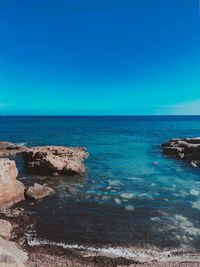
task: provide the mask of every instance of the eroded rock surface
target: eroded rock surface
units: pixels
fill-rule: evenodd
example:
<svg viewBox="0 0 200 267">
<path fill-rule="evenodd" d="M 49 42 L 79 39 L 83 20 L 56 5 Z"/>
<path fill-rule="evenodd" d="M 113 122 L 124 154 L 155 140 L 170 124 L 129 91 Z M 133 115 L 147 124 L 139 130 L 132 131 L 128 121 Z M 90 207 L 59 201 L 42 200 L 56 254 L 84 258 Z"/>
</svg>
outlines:
<svg viewBox="0 0 200 267">
<path fill-rule="evenodd" d="M 84 148 L 77 148 L 58 146 L 43 146 L 41 147 L 34 147 L 30 148 L 23 152 L 22 151 L 22 156 L 24 160 L 25 165 L 25 169 L 28 173 L 46 175 L 60 175 L 77 174 L 81 174 L 85 172 L 85 167 L 83 164 L 84 159 L 88 158 L 88 154 Z"/>
<path fill-rule="evenodd" d="M 16 180 L 18 173 L 15 163 L 15 162 L 8 159 L 2 158 L 0 158 L 0 209 L 2 209 L 11 206 L 16 203 L 24 199 L 24 186 L 21 182 Z"/>
<path fill-rule="evenodd" d="M 29 198 L 36 200 L 38 200 L 50 195 L 52 195 L 56 192 L 53 189 L 45 185 L 42 185 L 35 183 L 34 186 L 29 187 L 26 191 L 26 196 Z"/>
<path fill-rule="evenodd" d="M 162 144 L 163 150 L 163 154 L 181 159 L 187 161 L 191 166 L 196 167 L 200 167 L 200 139 L 199 137 L 197 138 L 191 138 L 177 139 L 173 139 L 166 143 Z"/>
</svg>

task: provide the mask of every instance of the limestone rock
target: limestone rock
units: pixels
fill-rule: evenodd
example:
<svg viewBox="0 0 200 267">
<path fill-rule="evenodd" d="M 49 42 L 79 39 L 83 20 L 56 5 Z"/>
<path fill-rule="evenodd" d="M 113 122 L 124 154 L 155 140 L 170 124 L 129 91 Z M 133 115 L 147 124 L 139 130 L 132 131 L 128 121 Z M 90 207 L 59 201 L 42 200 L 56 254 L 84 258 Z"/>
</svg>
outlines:
<svg viewBox="0 0 200 267">
<path fill-rule="evenodd" d="M 18 173 L 15 163 L 15 162 L 8 159 L 4 159 L 0 158 L 0 209 L 1 209 L 12 206 L 14 204 L 24 199 L 24 186 L 21 182 L 16 180 Z"/>
<path fill-rule="evenodd" d="M 22 153 L 24 159 L 25 165 L 25 170 L 30 173 L 34 174 L 49 175 L 59 174 L 60 175 L 77 174 L 81 174 L 85 172 L 85 167 L 83 164 L 84 159 L 88 158 L 88 154 L 84 148 L 77 148 L 57 146 L 45 146 L 43 147 L 33 147 L 28 149 Z"/>
<path fill-rule="evenodd" d="M 10 222 L 6 221 L 7 220 L 0 219 L 0 237 L 1 237 L 8 240 L 10 239 L 12 230 L 13 230 L 13 228 Z"/>
<path fill-rule="evenodd" d="M 29 187 L 26 191 L 26 196 L 32 199 L 37 200 L 41 199 L 49 195 L 51 195 L 55 193 L 55 191 L 51 188 L 45 185 L 42 185 L 35 183 L 34 186 Z"/>
</svg>

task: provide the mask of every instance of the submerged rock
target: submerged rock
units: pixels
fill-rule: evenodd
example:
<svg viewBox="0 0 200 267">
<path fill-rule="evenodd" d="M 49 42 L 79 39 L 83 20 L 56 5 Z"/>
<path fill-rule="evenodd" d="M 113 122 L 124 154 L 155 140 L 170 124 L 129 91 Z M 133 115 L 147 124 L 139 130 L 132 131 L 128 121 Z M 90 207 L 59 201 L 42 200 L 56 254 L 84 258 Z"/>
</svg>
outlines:
<svg viewBox="0 0 200 267">
<path fill-rule="evenodd" d="M 0 159 L 0 209 L 1 209 L 12 206 L 14 204 L 24 199 L 24 186 L 21 182 L 16 180 L 18 173 L 15 163 L 15 162 L 8 159 Z"/>
<path fill-rule="evenodd" d="M 23 152 L 22 154 L 24 161 L 25 165 L 25 169 L 28 173 L 46 175 L 60 175 L 77 174 L 81 174 L 85 172 L 85 167 L 82 162 L 88 157 L 88 153 L 86 152 L 85 148 L 77 148 L 57 146 L 44 146 L 40 147 L 36 147 L 30 148 Z"/>
<path fill-rule="evenodd" d="M 173 139 L 166 143 L 162 144 L 163 149 L 162 151 L 164 155 L 175 157 L 186 161 L 192 166 L 195 167 L 200 167 L 200 139 L 199 137 L 197 138 L 189 138 L 177 139 Z"/>
<path fill-rule="evenodd" d="M 32 199 L 37 200 L 41 199 L 49 195 L 51 195 L 55 193 L 55 191 L 51 188 L 45 185 L 42 185 L 35 183 L 34 186 L 29 187 L 26 191 L 26 195 L 27 197 Z"/>
</svg>

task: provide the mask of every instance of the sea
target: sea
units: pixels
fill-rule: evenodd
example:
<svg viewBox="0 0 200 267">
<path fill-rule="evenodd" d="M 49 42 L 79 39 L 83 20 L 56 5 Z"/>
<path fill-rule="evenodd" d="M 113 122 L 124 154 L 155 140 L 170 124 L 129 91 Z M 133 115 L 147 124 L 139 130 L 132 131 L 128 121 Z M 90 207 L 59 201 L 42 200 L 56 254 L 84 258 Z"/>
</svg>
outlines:
<svg viewBox="0 0 200 267">
<path fill-rule="evenodd" d="M 37 182 L 42 184 L 46 183 L 54 188 L 56 192 L 55 196 L 48 197 L 34 204 L 27 205 L 30 212 L 37 215 L 37 220 L 34 233 L 38 240 L 45 240 L 57 244 L 63 244 L 70 246 L 107 247 L 116 247 L 145 249 L 154 248 L 164 251 L 171 250 L 200 251 L 200 169 L 196 169 L 177 159 L 166 157 L 161 153 L 161 144 L 173 138 L 200 137 L 200 116 L 0 116 L 0 140 L 31 146 L 47 145 L 80 146 L 86 147 L 90 157 L 85 162 L 87 173 L 81 176 L 58 177 L 38 176 L 32 176 L 25 174 L 20 159 L 16 160 L 19 170 L 19 179 L 27 185 Z"/>
</svg>

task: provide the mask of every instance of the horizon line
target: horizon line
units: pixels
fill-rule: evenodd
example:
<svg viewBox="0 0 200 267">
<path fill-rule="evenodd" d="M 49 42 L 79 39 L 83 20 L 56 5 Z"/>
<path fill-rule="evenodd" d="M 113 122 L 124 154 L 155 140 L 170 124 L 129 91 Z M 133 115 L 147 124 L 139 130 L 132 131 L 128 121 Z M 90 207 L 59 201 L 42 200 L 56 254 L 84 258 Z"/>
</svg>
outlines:
<svg viewBox="0 0 200 267">
<path fill-rule="evenodd" d="M 111 114 L 93 115 L 62 115 L 64 114 L 58 115 L 60 114 L 56 115 L 50 114 L 51 115 L 33 114 L 15 114 L 5 115 L 1 114 L 0 117 L 193 117 L 197 116 L 196 117 L 200 116 L 200 114 L 190 115 L 192 114 L 181 114 L 177 115 L 173 114 L 166 115 L 166 114 L 164 115 L 160 114 L 162 115 L 144 114 L 146 115 L 138 114 L 137 115 L 131 114 L 133 115 L 125 114 Z"/>
</svg>

